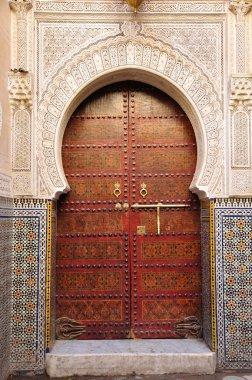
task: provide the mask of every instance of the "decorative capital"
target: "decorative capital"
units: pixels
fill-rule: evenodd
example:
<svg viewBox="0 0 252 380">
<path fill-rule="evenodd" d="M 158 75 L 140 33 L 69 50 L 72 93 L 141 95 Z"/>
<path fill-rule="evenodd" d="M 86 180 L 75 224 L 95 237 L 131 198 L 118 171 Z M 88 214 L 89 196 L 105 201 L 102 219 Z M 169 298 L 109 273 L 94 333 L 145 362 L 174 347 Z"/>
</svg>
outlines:
<svg viewBox="0 0 252 380">
<path fill-rule="evenodd" d="M 11 9 L 17 13 L 17 17 L 18 16 L 21 18 L 25 17 L 27 13 L 32 7 L 32 0 L 9 0 L 9 5 Z"/>
<path fill-rule="evenodd" d="M 31 108 L 32 104 L 31 87 L 31 77 L 30 73 L 17 71 L 17 72 L 14 71 L 8 75 L 8 83 L 10 103 L 12 108 L 15 109 L 27 109 Z"/>
<path fill-rule="evenodd" d="M 238 21 L 241 21 L 247 13 L 249 13 L 252 7 L 252 0 L 231 0 L 230 3 L 230 9 L 237 17 Z"/>
<path fill-rule="evenodd" d="M 231 109 L 238 108 L 242 108 L 246 107 L 251 108 L 252 106 L 252 76 L 247 75 L 249 76 L 233 76 L 231 79 L 231 94 L 230 103 Z"/>
</svg>

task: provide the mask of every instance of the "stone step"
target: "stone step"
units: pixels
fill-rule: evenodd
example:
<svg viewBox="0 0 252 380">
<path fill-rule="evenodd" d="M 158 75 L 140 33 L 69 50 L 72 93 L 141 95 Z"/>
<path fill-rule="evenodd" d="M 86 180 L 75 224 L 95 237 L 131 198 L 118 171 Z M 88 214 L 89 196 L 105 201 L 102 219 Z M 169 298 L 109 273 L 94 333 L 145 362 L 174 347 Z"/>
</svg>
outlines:
<svg viewBox="0 0 252 380">
<path fill-rule="evenodd" d="M 165 339 L 156 339 L 132 340 L 92 340 L 80 341 L 76 340 L 68 341 L 56 341 L 50 353 L 46 353 L 46 371 L 50 377 L 79 376 L 83 375 L 96 376 L 112 376 L 162 374 L 182 373 L 191 374 L 214 374 L 216 367 L 216 355 L 207 346 L 203 340 L 197 339 L 181 339 L 177 340 Z"/>
</svg>

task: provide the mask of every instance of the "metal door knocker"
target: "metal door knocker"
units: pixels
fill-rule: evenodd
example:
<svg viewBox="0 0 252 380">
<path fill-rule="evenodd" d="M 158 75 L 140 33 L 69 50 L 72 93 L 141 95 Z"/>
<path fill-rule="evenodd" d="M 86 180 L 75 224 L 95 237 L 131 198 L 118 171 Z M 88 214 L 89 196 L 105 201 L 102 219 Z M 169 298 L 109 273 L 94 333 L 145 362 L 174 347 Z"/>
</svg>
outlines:
<svg viewBox="0 0 252 380">
<path fill-rule="evenodd" d="M 141 183 L 141 187 L 140 194 L 144 199 L 146 197 L 148 193 L 146 187 L 147 187 L 145 183 L 143 183 L 145 182 Z"/>
<path fill-rule="evenodd" d="M 113 193 L 116 198 L 118 198 L 121 194 L 120 186 L 121 188 L 121 186 L 119 182 L 116 182 L 114 185 L 115 188 Z"/>
</svg>

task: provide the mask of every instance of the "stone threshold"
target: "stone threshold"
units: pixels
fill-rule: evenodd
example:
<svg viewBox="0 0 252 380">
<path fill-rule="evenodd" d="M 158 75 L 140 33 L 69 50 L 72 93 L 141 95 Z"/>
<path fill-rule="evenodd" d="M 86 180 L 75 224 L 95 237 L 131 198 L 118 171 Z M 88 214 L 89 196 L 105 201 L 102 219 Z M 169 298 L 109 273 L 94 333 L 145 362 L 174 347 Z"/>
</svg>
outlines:
<svg viewBox="0 0 252 380">
<path fill-rule="evenodd" d="M 209 349 L 203 340 L 199 339 L 148 339 L 136 340 L 91 340 L 81 341 L 77 340 L 65 341 L 56 341 L 50 353 L 46 353 L 46 368 L 47 374 L 51 377 L 80 376 L 86 375 L 93 376 L 121 376 L 130 375 L 167 374 L 177 373 L 194 374 L 214 374 L 216 367 L 216 354 Z"/>
</svg>

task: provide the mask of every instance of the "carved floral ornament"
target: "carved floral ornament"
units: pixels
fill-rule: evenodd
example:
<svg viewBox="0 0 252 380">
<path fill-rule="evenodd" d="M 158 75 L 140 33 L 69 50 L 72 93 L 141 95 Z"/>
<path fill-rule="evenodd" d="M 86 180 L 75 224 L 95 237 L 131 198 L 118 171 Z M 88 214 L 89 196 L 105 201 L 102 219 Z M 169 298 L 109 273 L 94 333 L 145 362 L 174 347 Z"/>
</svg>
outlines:
<svg viewBox="0 0 252 380">
<path fill-rule="evenodd" d="M 154 39 L 137 36 L 135 38 L 118 36 L 117 38 L 110 38 L 95 45 L 88 50 L 82 49 L 78 55 L 67 61 L 54 77 L 44 93 L 38 111 L 38 129 L 37 147 L 39 171 L 41 175 L 41 181 L 48 195 L 56 198 L 63 192 L 68 191 L 68 186 L 61 163 L 61 140 L 66 124 L 66 119 L 77 106 L 85 94 L 85 88 L 101 78 L 117 73 L 118 80 L 120 80 L 120 72 L 129 79 L 132 72 L 151 77 L 155 76 L 168 87 L 172 86 L 187 99 L 184 104 L 186 112 L 186 103 L 191 117 L 195 119 L 195 132 L 198 136 L 199 158 L 199 163 L 191 189 L 196 192 L 201 198 L 209 195 L 213 195 L 222 171 L 222 115 L 220 102 L 212 85 L 193 62 L 163 43 Z"/>
</svg>

